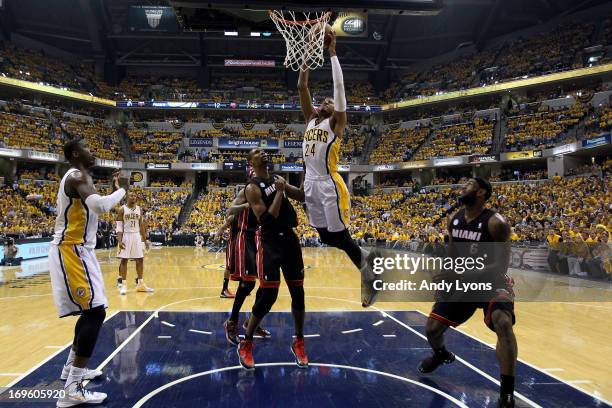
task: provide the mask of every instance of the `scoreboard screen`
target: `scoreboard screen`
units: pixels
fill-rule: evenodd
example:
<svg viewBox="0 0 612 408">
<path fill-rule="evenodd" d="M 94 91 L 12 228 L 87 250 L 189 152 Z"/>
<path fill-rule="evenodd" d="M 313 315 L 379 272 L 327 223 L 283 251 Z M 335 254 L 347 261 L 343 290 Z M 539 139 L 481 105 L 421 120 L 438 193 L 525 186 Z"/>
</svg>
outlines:
<svg viewBox="0 0 612 408">
<path fill-rule="evenodd" d="M 223 170 L 226 171 L 245 170 L 246 168 L 246 162 L 244 161 L 224 161 L 223 164 Z"/>
</svg>

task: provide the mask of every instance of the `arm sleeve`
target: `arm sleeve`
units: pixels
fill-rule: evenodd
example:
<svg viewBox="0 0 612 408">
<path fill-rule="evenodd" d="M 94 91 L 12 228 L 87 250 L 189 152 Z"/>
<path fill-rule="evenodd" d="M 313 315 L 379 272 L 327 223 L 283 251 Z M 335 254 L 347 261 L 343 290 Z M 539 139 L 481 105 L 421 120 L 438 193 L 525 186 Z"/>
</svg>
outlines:
<svg viewBox="0 0 612 408">
<path fill-rule="evenodd" d="M 103 196 L 96 194 L 91 195 L 85 200 L 85 204 L 96 213 L 99 214 L 107 212 L 111 210 L 114 206 L 118 204 L 125 195 L 125 190 L 121 188 L 109 195 Z"/>
<path fill-rule="evenodd" d="M 332 70 L 332 74 L 334 86 L 334 100 L 335 110 L 339 112 L 345 112 L 347 107 L 344 85 L 343 75 L 341 67 L 337 56 L 332 56 L 331 59 Z"/>
<path fill-rule="evenodd" d="M 123 221 L 116 221 L 116 232 L 121 232 L 122 234 L 123 230 Z"/>
</svg>

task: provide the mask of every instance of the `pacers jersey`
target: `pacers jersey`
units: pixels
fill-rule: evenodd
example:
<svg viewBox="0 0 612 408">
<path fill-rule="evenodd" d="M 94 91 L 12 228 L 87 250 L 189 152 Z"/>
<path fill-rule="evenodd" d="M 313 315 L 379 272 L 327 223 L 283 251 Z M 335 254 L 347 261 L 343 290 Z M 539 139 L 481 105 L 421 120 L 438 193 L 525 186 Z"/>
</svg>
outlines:
<svg viewBox="0 0 612 408">
<path fill-rule="evenodd" d="M 123 218 L 123 233 L 140 233 L 140 225 L 141 209 L 138 205 L 131 209 L 127 205 L 123 205 L 123 209 L 124 213 Z"/>
<path fill-rule="evenodd" d="M 71 168 L 65 174 L 60 183 L 57 198 L 56 209 L 57 213 L 52 244 L 57 245 L 63 244 L 72 245 L 79 245 L 83 244 L 86 248 L 95 248 L 96 244 L 96 235 L 98 223 L 98 217 L 96 213 L 90 210 L 81 198 L 69 198 L 65 192 L 65 180 L 79 169 Z"/>
<path fill-rule="evenodd" d="M 340 142 L 340 138 L 337 138 L 330 125 L 330 118 L 325 119 L 316 125 L 316 117 L 308 123 L 303 142 L 303 158 L 305 165 L 306 173 L 306 177 L 318 177 L 337 173 L 337 167 L 339 159 Z"/>
</svg>

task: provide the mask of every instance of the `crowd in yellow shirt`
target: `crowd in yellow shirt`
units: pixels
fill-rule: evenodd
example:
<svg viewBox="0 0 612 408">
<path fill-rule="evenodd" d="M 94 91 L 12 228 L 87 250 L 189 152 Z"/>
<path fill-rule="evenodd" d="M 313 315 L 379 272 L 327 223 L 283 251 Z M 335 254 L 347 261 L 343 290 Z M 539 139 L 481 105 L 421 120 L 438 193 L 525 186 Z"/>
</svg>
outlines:
<svg viewBox="0 0 612 408">
<path fill-rule="evenodd" d="M 587 108 L 579 103 L 575 103 L 572 107 L 555 110 L 548 110 L 546 106 L 542 105 L 539 112 L 532 114 L 525 114 L 509 118 L 507 124 L 508 132 L 506 136 L 506 148 L 509 150 L 521 150 L 533 148 L 539 149 L 551 147 L 555 144 L 565 141 L 569 143 L 577 140 L 571 135 L 563 135 L 567 130 L 578 123 L 587 114 Z"/>
<path fill-rule="evenodd" d="M 63 144 L 61 136 L 53 138 L 50 133 L 51 123 L 44 113 L 25 115 L 7 112 L 0 112 L 0 147 L 16 148 L 23 149 L 30 149 L 44 152 L 61 153 Z"/>
<path fill-rule="evenodd" d="M 72 139 L 76 138 L 84 140 L 93 155 L 98 158 L 112 160 L 117 160 L 121 161 L 123 157 L 119 147 L 119 141 L 117 131 L 114 127 L 106 125 L 103 120 L 97 119 L 92 121 L 66 118 L 62 118 L 61 128 L 67 139 Z"/>
<path fill-rule="evenodd" d="M 129 129 L 127 133 L 131 142 L 132 152 L 138 156 L 140 162 L 166 163 L 178 161 L 178 152 L 182 142 L 183 134 L 178 132 L 156 131 Z"/>
<path fill-rule="evenodd" d="M 382 164 L 408 161 L 412 156 L 417 148 L 426 140 L 432 130 L 428 127 L 415 127 L 413 128 L 400 128 L 383 132 L 379 139 L 375 148 L 372 152 L 369 160 L 371 164 Z"/>
<path fill-rule="evenodd" d="M 490 152 L 492 144 L 494 122 L 484 118 L 475 118 L 473 122 L 468 123 L 456 124 L 443 127 L 435 131 L 433 137 L 416 153 L 415 160 L 421 160 L 436 157 L 440 157 L 457 156 L 475 154 L 485 154 Z"/>
</svg>

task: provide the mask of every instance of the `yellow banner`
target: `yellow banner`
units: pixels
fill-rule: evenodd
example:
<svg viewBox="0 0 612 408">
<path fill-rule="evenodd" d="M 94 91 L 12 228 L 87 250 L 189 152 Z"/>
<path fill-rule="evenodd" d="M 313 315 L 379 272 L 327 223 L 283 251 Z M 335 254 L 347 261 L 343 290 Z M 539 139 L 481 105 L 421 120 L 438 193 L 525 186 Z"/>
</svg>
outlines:
<svg viewBox="0 0 612 408">
<path fill-rule="evenodd" d="M 513 152 L 510 152 L 506 153 L 506 160 L 513 160 L 522 159 L 533 158 L 542 157 L 542 151 L 540 150 L 535 151 L 531 150 L 527 151 Z"/>
<path fill-rule="evenodd" d="M 67 90 L 52 86 L 46 85 L 42 85 L 38 83 L 5 77 L 0 76 L 0 84 L 5 85 L 28 89 L 64 97 L 81 100 L 94 103 L 116 107 L 115 101 L 97 97 L 73 91 Z"/>
<path fill-rule="evenodd" d="M 502 91 L 520 88 L 533 85 L 541 84 L 604 73 L 612 71 L 612 63 L 598 66 L 567 71 L 541 76 L 518 80 L 481 87 L 451 92 L 444 94 L 412 99 L 405 101 L 387 104 L 382 106 L 382 111 L 414 106 L 425 105 L 425 104 L 472 96 L 496 93 Z"/>
</svg>

